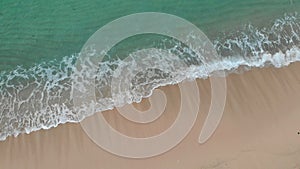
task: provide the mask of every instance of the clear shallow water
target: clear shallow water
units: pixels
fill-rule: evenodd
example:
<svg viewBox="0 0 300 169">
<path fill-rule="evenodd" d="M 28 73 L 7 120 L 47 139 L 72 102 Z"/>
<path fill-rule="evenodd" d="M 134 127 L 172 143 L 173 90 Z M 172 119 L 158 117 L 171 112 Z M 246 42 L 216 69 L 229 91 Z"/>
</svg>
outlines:
<svg viewBox="0 0 300 169">
<path fill-rule="evenodd" d="M 140 100 L 142 96 L 147 96 L 155 86 L 176 83 L 186 78 L 206 78 L 218 70 L 227 70 L 228 73 L 233 72 L 239 67 L 246 69 L 253 67 L 262 67 L 269 65 L 280 67 L 300 59 L 299 49 L 300 35 L 300 16 L 294 13 L 300 10 L 300 1 L 266 0 L 255 0 L 249 1 L 232 0 L 228 1 L 212 0 L 175 2 L 171 1 L 165 1 L 161 3 L 154 3 L 146 1 L 135 2 L 111 1 L 107 2 L 97 1 L 86 2 L 82 1 L 55 1 L 0 1 L 0 98 L 1 102 L 0 107 L 1 112 L 0 121 L 0 139 L 4 139 L 9 135 L 17 135 L 24 132 L 29 132 L 43 128 L 47 129 L 62 123 L 79 121 L 89 114 L 74 111 L 71 92 L 74 69 L 74 63 L 77 58 L 77 54 L 87 39 L 98 29 L 110 21 L 122 16 L 138 12 L 152 11 L 170 13 L 186 19 L 193 23 L 203 30 L 214 43 L 215 47 L 219 53 L 221 59 L 208 67 L 202 67 L 201 60 L 191 52 L 183 45 L 166 38 L 147 34 L 147 38 L 139 37 L 125 40 L 110 51 L 107 61 L 102 64 L 99 74 L 95 75 L 96 80 L 97 102 L 96 109 L 100 111 L 110 109 L 120 103 L 129 103 Z M 129 81 L 123 83 L 133 84 L 134 88 L 123 100 L 114 100 L 111 96 L 110 90 L 111 78 L 116 67 L 128 64 L 115 58 L 124 58 L 136 50 L 145 47 L 159 47 L 179 55 L 190 67 L 186 69 L 164 66 L 163 72 L 158 71 L 152 76 L 144 74 L 147 83 L 140 83 Z M 150 50 L 149 53 L 157 66 L 164 63 L 160 52 Z M 177 63 L 178 59 L 171 62 Z"/>
<path fill-rule="evenodd" d="M 139 12 L 161 12 L 173 14 L 188 20 L 196 25 L 207 34 L 210 39 L 215 39 L 222 32 L 231 32 L 238 29 L 245 24 L 251 23 L 256 26 L 269 25 L 271 21 L 283 16 L 284 13 L 290 13 L 300 10 L 300 0 L 248 0 L 244 1 L 236 0 L 229 0 L 225 1 L 217 0 L 204 0 L 180 1 L 166 0 L 158 3 L 144 0 L 138 2 L 134 1 L 126 1 L 114 0 L 110 1 L 94 0 L 88 2 L 75 0 L 67 0 L 63 1 L 57 0 L 49 1 L 43 0 L 39 1 L 3 0 L 0 3 L 0 70 L 11 70 L 18 65 L 31 66 L 38 62 L 56 59 L 60 59 L 64 56 L 68 56 L 79 52 L 85 41 L 99 28 L 109 22 L 122 16 Z"/>
</svg>

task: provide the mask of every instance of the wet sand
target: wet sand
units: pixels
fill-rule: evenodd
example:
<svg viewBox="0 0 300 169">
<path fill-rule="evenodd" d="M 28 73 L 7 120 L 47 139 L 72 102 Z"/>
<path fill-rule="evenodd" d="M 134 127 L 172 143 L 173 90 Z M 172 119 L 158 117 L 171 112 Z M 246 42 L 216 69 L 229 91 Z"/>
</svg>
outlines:
<svg viewBox="0 0 300 169">
<path fill-rule="evenodd" d="M 7 169 L 51 169 L 55 168 L 64 169 L 80 169 L 84 168 L 91 169 L 164 169 L 222 169 L 226 168 L 233 169 L 300 169 L 300 163 L 300 117 L 300 106 L 299 102 L 300 94 L 300 63 L 293 63 L 292 65 L 280 69 L 272 68 L 255 69 L 241 74 L 232 74 L 227 77 L 227 97 L 224 115 L 221 122 L 213 136 L 204 144 L 198 144 L 198 137 L 209 109 L 211 96 L 209 80 L 197 80 L 200 91 L 200 111 L 194 127 L 184 140 L 174 148 L 164 154 L 150 158 L 142 159 L 132 159 L 119 157 L 107 152 L 96 145 L 85 133 L 79 124 L 65 124 L 49 130 L 42 130 L 28 134 L 22 134 L 16 138 L 11 137 L 0 143 L 0 168 Z M 147 137 L 155 135 L 167 129 L 175 119 L 178 113 L 180 98 L 178 86 L 174 85 L 160 88 L 166 93 L 168 101 L 166 109 L 160 118 L 149 124 L 139 124 L 128 121 L 115 110 L 103 112 L 106 119 L 115 129 L 129 136 L 140 137 Z M 146 110 L 150 106 L 146 98 L 141 104 L 134 104 L 137 109 Z"/>
</svg>

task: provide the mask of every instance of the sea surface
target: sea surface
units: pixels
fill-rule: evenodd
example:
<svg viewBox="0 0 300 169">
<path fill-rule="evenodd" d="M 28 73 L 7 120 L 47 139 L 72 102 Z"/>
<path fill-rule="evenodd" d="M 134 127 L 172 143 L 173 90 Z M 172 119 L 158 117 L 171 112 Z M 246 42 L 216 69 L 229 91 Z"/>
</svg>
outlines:
<svg viewBox="0 0 300 169">
<path fill-rule="evenodd" d="M 144 0 L 138 1 L 129 1 L 113 0 L 109 1 L 97 0 L 84 1 L 72 0 L 54 0 L 50 1 L 42 0 L 37 1 L 31 0 L 24 1 L 18 0 L 0 0 L 0 140 L 5 140 L 8 136 L 31 132 L 41 129 L 48 129 L 67 122 L 78 122 L 91 114 L 82 111 L 75 111 L 74 106 L 72 88 L 74 81 L 79 82 L 76 75 L 86 73 L 75 68 L 75 64 L 85 43 L 94 32 L 111 21 L 126 15 L 144 12 L 159 12 L 171 14 L 185 19 L 195 25 L 205 33 L 218 53 L 218 58 L 205 65 L 203 59 L 185 45 L 172 38 L 154 34 L 140 35 L 126 39 L 107 52 L 105 59 L 99 66 L 97 74 L 93 74 L 96 84 L 96 101 L 93 105 L 97 111 L 104 111 L 127 103 L 138 102 L 144 97 L 149 96 L 154 88 L 164 85 L 177 83 L 186 79 L 207 78 L 219 71 L 223 71 L 227 73 L 247 71 L 254 67 L 273 66 L 279 68 L 300 60 L 300 5 L 300 0 L 199 0 L 179 1 L 175 0 L 153 1 Z M 131 76 L 133 72 L 127 71 L 128 75 L 119 76 L 116 72 L 123 68 L 134 71 L 134 60 L 128 60 L 124 58 L 136 58 L 141 55 L 146 56 L 142 62 L 149 63 L 148 69 L 135 71 L 133 79 L 128 79 L 123 77 Z M 172 58 L 169 53 L 177 55 L 177 59 Z M 184 62 L 187 67 L 182 67 L 180 62 Z M 116 85 L 113 79 L 120 79 Z"/>
</svg>

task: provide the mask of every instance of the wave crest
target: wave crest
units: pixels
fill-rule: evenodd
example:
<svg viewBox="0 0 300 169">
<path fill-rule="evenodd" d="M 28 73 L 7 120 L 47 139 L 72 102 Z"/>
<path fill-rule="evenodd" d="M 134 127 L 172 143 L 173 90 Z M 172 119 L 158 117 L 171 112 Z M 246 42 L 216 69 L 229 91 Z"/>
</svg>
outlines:
<svg viewBox="0 0 300 169">
<path fill-rule="evenodd" d="M 300 60 L 300 23 L 298 15 L 286 15 L 282 18 L 276 20 L 270 28 L 264 28 L 260 29 L 250 25 L 246 26 L 242 31 L 239 31 L 215 40 L 214 45 L 219 54 L 219 58 L 209 64 L 202 63 L 198 56 L 189 49 L 177 43 L 170 48 L 159 50 L 146 50 L 147 57 L 143 60 L 153 64 L 145 71 L 134 72 L 134 78 L 129 81 L 123 79 L 128 86 L 125 91 L 119 92 L 115 97 L 112 91 L 124 89 L 120 82 L 116 90 L 112 88 L 113 79 L 117 78 L 118 74 L 117 70 L 121 71 L 127 68 L 127 73 L 131 74 L 130 70 L 135 70 L 135 66 L 136 59 L 142 54 L 139 52 L 134 52 L 129 57 L 134 59 L 126 60 L 117 59 L 113 61 L 106 61 L 101 63 L 95 77 L 96 87 L 95 85 L 97 102 L 95 105 L 97 111 L 104 111 L 127 103 L 138 102 L 144 97 L 148 97 L 155 87 L 178 83 L 186 79 L 207 78 L 215 74 L 219 71 L 225 71 L 228 73 L 237 72 L 241 66 L 243 71 L 256 67 L 263 67 L 272 65 L 278 68 Z M 8 136 L 12 135 L 16 136 L 21 133 L 29 133 L 41 129 L 48 129 L 67 122 L 78 122 L 90 114 L 83 111 L 75 111 L 72 97 L 72 82 L 77 79 L 74 74 L 83 72 L 77 72 L 74 65 L 79 55 L 74 55 L 70 57 L 64 57 L 61 62 L 53 61 L 39 64 L 27 69 L 18 66 L 14 71 L 0 73 L 0 140 L 5 140 Z M 169 53 L 179 57 L 166 57 Z M 181 66 L 183 61 L 187 66 Z"/>
</svg>

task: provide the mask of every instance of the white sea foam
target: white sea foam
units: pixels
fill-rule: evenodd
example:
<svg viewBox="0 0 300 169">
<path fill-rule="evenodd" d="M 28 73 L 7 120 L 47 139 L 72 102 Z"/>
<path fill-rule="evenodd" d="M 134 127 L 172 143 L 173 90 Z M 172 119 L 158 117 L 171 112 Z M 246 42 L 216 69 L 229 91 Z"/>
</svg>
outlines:
<svg viewBox="0 0 300 169">
<path fill-rule="evenodd" d="M 229 73 L 250 69 L 256 67 L 263 67 L 272 65 L 277 68 L 287 66 L 293 62 L 300 61 L 300 23 L 297 14 L 293 15 L 287 15 L 280 19 L 276 20 L 270 28 L 265 28 L 259 29 L 249 25 L 240 33 L 234 33 L 231 35 L 220 38 L 214 41 L 214 45 L 220 56 L 217 60 L 213 60 L 209 63 L 203 63 L 200 58 L 188 49 L 178 44 L 169 49 L 149 50 L 145 62 L 151 58 L 151 64 L 147 70 L 141 70 L 135 76 L 135 80 L 126 81 L 126 77 L 117 87 L 122 89 L 122 83 L 132 87 L 113 97 L 112 78 L 118 78 L 117 68 L 129 68 L 129 70 L 136 70 L 135 60 L 139 57 L 140 52 L 134 52 L 128 56 L 133 58 L 130 62 L 123 60 L 119 60 L 102 62 L 99 66 L 98 73 L 94 76 L 96 84 L 96 93 L 97 103 L 94 105 L 97 111 L 104 111 L 123 104 L 135 102 L 139 102 L 144 97 L 148 97 L 154 88 L 165 85 L 178 83 L 186 79 L 207 78 L 215 74 L 219 71 L 225 71 Z M 75 75 L 82 72 L 76 71 L 74 64 L 78 56 L 72 56 L 70 57 L 64 57 L 62 61 L 58 62 L 54 61 L 36 65 L 28 69 L 17 67 L 14 71 L 0 73 L 0 140 L 5 140 L 8 136 L 12 135 L 16 136 L 21 133 L 28 133 L 42 129 L 48 129 L 67 122 L 77 122 L 90 115 L 83 111 L 75 111 L 73 106 L 72 89 L 72 82 L 78 80 Z M 182 57 L 166 57 L 166 52 L 172 53 Z M 182 61 L 189 66 L 185 67 L 180 66 Z"/>
</svg>

